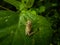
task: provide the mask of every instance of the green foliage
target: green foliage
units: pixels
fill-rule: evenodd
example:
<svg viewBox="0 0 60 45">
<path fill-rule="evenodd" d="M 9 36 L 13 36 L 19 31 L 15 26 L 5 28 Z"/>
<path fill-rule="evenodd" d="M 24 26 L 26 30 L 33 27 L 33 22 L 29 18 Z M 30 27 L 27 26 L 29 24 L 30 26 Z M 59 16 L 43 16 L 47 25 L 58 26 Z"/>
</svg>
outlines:
<svg viewBox="0 0 60 45">
<path fill-rule="evenodd" d="M 59 10 L 60 12 L 59 7 L 59 1 L 55 0 L 1 0 L 0 3 L 0 45 L 60 45 L 60 40 L 59 42 L 60 38 L 60 35 L 59 37 L 60 33 L 60 23 L 59 25 L 60 21 L 60 17 L 59 13 L 60 15 Z M 36 32 L 30 36 L 26 35 L 25 32 L 26 27 L 26 23 L 29 19 L 32 23 L 32 28 L 31 29 L 32 31 L 30 32 Z"/>
<path fill-rule="evenodd" d="M 12 45 L 13 41 L 14 40 L 13 37 L 14 37 L 17 28 L 16 27 L 17 27 L 17 23 L 18 23 L 18 15 L 15 12 L 11 12 L 11 11 L 4 11 L 4 10 L 0 10 L 0 45 L 10 45 L 10 43 L 11 43 L 11 45 Z M 12 39 L 13 39 L 13 40 Z M 12 43 L 11 42 L 12 42 Z"/>
<path fill-rule="evenodd" d="M 41 44 L 41 45 L 44 45 L 45 44 L 45 45 L 49 45 L 49 42 L 52 35 L 52 29 L 51 29 L 51 26 L 50 23 L 47 20 L 46 18 L 43 17 L 43 16 L 39 16 L 37 14 L 34 14 L 32 13 L 33 11 L 30 11 L 30 10 L 29 11 L 22 11 L 21 14 L 20 14 L 21 16 L 20 16 L 20 25 L 19 25 L 21 30 L 20 30 L 22 36 L 20 38 L 23 38 L 22 40 L 22 42 L 25 42 L 25 43 L 23 43 L 21 45 L 25 44 L 25 45 L 40 45 Z M 31 20 L 32 21 L 32 29 L 33 29 L 33 32 L 36 32 L 33 36 L 29 37 L 28 36 L 26 37 L 26 35 L 25 34 L 24 31 L 25 31 L 25 25 L 27 20 Z M 43 21 L 43 20 L 45 20 Z M 49 34 L 47 35 L 47 34 Z M 23 40 L 25 40 L 23 41 Z M 24 26 L 24 27 L 23 27 Z M 38 31 L 37 30 L 38 30 Z M 37 31 L 37 32 L 36 31 Z M 24 38 L 23 37 L 24 37 Z M 26 41 L 26 42 L 25 41 Z M 48 42 L 48 43 L 47 43 Z"/>
<path fill-rule="evenodd" d="M 5 44 L 5 45 L 10 45 L 11 42 L 11 45 L 35 45 L 38 44 L 39 45 L 39 43 L 42 45 L 46 44 L 46 45 L 50 43 L 48 41 L 49 41 L 51 34 L 53 33 L 51 32 L 51 28 L 50 28 L 51 26 L 50 26 L 50 23 L 46 20 L 47 19 L 41 16 L 39 17 L 37 14 L 31 13 L 35 11 L 24 11 L 24 10 L 20 13 L 20 16 L 18 14 L 14 12 L 11 12 L 11 11 L 4 11 L 2 10 L 2 11 L 0 11 L 0 40 L 2 38 L 2 40 L 1 40 L 2 42 L 0 44 L 3 45 Z M 25 28 L 26 26 L 25 25 L 27 20 L 31 20 L 33 25 L 32 25 L 33 31 L 35 32 L 36 31 L 38 30 L 38 32 L 37 32 L 31 37 L 25 35 Z M 47 33 L 48 33 L 48 36 Z M 42 23 L 42 22 L 44 22 Z M 45 24 L 45 23 L 47 23 Z M 38 26 L 36 27 L 36 26 Z M 36 40 L 36 39 L 38 39 Z M 45 40 L 43 41 L 43 40 Z M 44 20 L 44 21 L 43 21 Z M 39 29 L 39 30 L 38 29 Z M 49 37 L 49 38 L 48 38 Z M 33 41 L 34 40 L 34 41 Z M 40 40 L 40 41 L 39 40 Z M 39 41 L 39 42 L 38 41 Z M 48 43 L 47 42 L 48 42 Z"/>
<path fill-rule="evenodd" d="M 19 1 L 13 0 L 3 0 L 13 5 L 18 9 L 19 9 L 20 3 Z"/>
<path fill-rule="evenodd" d="M 0 10 L 0 29 L 3 28 L 7 27 L 11 25 L 13 25 L 17 23 L 18 17 L 16 13 L 15 12 L 7 11 Z M 15 17 L 14 18 L 14 16 L 15 16 Z M 14 23 L 14 21 L 15 21 L 15 22 Z"/>
<path fill-rule="evenodd" d="M 21 0 L 23 4 L 24 4 L 26 8 L 31 8 L 33 6 L 34 2 L 34 0 Z"/>
</svg>

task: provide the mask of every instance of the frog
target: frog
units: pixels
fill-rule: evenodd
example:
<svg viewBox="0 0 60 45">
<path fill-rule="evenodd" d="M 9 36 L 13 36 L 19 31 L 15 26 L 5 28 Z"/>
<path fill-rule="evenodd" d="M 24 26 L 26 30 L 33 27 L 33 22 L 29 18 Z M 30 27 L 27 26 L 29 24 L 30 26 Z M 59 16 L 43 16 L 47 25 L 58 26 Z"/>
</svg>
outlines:
<svg viewBox="0 0 60 45">
<path fill-rule="evenodd" d="M 26 23 L 25 34 L 29 36 L 33 35 L 35 32 L 32 32 L 32 24 L 31 20 L 28 20 Z"/>
</svg>

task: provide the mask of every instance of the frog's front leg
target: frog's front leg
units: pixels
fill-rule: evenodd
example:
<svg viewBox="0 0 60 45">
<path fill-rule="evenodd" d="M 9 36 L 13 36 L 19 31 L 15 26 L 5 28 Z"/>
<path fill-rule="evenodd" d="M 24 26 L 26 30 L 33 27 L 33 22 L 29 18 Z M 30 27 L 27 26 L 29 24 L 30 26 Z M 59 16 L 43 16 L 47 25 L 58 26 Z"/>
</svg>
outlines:
<svg viewBox="0 0 60 45">
<path fill-rule="evenodd" d="M 36 32 L 32 32 L 27 35 L 30 36 L 34 34 Z"/>
</svg>

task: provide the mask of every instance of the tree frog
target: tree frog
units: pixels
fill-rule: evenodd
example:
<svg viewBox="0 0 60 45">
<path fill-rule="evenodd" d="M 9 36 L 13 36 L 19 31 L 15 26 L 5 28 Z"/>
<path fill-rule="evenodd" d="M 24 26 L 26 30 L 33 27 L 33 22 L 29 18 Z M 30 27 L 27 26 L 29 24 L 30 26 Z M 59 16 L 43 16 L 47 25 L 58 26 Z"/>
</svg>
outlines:
<svg viewBox="0 0 60 45">
<path fill-rule="evenodd" d="M 25 34 L 29 36 L 33 35 L 34 32 L 30 31 L 32 30 L 32 23 L 29 19 L 26 23 L 26 25 Z"/>
</svg>

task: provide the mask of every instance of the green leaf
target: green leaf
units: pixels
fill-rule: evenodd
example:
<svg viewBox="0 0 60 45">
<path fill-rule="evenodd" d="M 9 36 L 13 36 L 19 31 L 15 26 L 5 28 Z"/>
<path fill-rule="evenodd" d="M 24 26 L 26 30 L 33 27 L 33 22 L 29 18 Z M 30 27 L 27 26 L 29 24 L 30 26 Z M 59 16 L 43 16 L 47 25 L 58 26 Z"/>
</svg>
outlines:
<svg viewBox="0 0 60 45">
<path fill-rule="evenodd" d="M 41 13 L 45 11 L 46 9 L 46 7 L 44 6 L 40 6 L 39 10 L 40 12 Z"/>
<path fill-rule="evenodd" d="M 31 8 L 33 6 L 34 0 L 21 0 L 20 2 L 16 0 L 3 0 L 11 4 L 16 7 L 16 8 L 20 10 L 28 8 Z"/>
<path fill-rule="evenodd" d="M 18 17 L 19 17 L 15 12 L 7 11 L 0 10 L 0 45 L 12 45 L 14 36 L 17 28 L 17 26 L 16 26 L 18 22 Z"/>
<path fill-rule="evenodd" d="M 18 19 L 18 15 L 14 12 L 10 11 L 6 11 L 0 10 L 0 29 L 3 28 L 4 28 L 17 23 Z M 15 17 L 14 18 L 14 16 L 15 16 Z M 16 21 L 15 22 L 15 20 L 16 20 Z"/>
<path fill-rule="evenodd" d="M 31 8 L 33 6 L 34 2 L 34 0 L 22 0 L 22 2 L 26 8 Z"/>
<path fill-rule="evenodd" d="M 17 8 L 17 9 L 21 8 L 19 7 L 21 3 L 19 1 L 13 0 L 3 0 L 11 4 Z"/>
<path fill-rule="evenodd" d="M 29 11 L 26 11 L 24 10 L 20 14 L 18 14 L 16 12 L 11 12 L 11 11 L 0 11 L 0 45 L 40 45 L 41 44 L 41 45 L 49 45 L 49 42 L 52 35 L 52 29 L 51 29 L 51 26 L 47 19 L 44 17 L 43 16 L 39 16 L 35 13 L 35 11 L 30 11 L 30 10 Z M 31 20 L 32 21 L 32 30 L 33 32 L 37 32 L 32 35 L 29 37 L 29 36 L 26 36 L 26 34 L 25 34 L 25 29 L 26 29 L 26 22 L 27 22 L 27 20 Z M 34 12 L 34 13 L 31 12 Z M 35 14 L 34 13 L 35 13 Z"/>
</svg>

